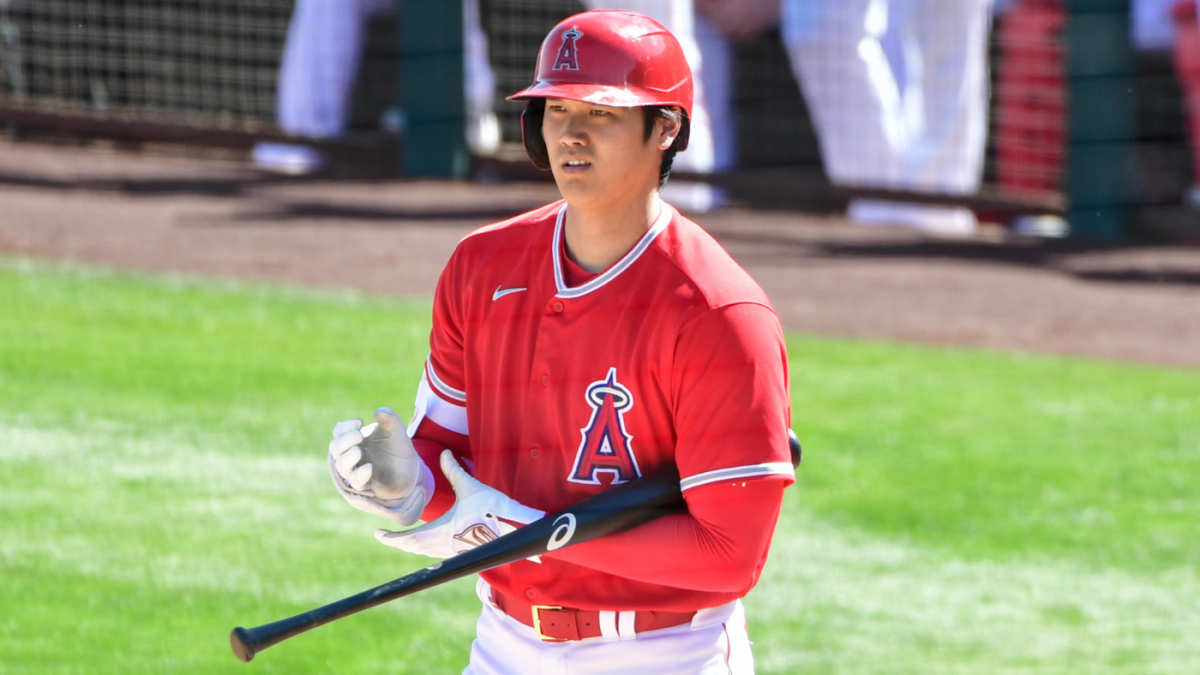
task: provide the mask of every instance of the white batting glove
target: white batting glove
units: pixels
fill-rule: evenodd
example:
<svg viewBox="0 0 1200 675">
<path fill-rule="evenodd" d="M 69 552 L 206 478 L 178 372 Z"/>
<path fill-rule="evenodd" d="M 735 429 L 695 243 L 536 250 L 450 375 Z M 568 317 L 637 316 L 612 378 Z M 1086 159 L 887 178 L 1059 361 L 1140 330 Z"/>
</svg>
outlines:
<svg viewBox="0 0 1200 675">
<path fill-rule="evenodd" d="M 351 505 L 363 511 L 388 518 L 406 526 L 416 523 L 433 491 L 434 481 L 433 475 L 418 456 L 399 419 L 390 408 L 382 407 L 375 412 L 376 422 L 364 427 L 360 418 L 345 420 L 335 426 L 329 449 L 329 470 L 336 488 Z"/>
<path fill-rule="evenodd" d="M 483 544 L 545 516 L 545 512 L 525 506 L 469 475 L 459 464 L 450 451 L 446 449 L 440 457 L 441 468 L 456 493 L 456 502 L 445 514 L 430 523 L 414 529 L 398 532 L 381 529 L 375 532 L 376 539 L 385 544 L 408 552 L 438 558 L 448 558 Z"/>
</svg>

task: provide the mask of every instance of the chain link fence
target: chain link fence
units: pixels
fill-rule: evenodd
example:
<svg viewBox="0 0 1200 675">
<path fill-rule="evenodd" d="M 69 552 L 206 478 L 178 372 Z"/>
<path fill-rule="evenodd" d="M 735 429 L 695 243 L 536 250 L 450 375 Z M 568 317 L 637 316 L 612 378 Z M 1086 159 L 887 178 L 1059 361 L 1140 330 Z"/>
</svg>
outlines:
<svg viewBox="0 0 1200 675">
<path fill-rule="evenodd" d="M 275 112 L 278 72 L 294 4 L 293 0 L 0 0 L 0 119 L 31 111 L 74 121 L 73 130 L 87 129 L 87 122 L 111 120 L 255 134 L 278 134 Z M 1056 195 L 1063 190 L 1067 104 L 1064 77 L 1064 8 L 1053 0 L 1016 0 L 1014 8 L 995 18 L 989 38 L 990 94 L 988 105 L 988 140 L 983 171 L 984 189 L 1011 195 Z M 756 37 L 732 42 L 731 96 L 737 137 L 736 165 L 741 168 L 806 167 L 821 170 L 822 154 L 809 105 L 793 72 L 779 28 L 770 28 Z M 1184 92 L 1170 45 L 1136 51 L 1138 193 L 1147 204 L 1180 202 L 1193 183 Z M 539 43 L 556 21 L 587 8 L 578 0 L 481 0 L 479 17 L 489 42 L 488 57 L 496 84 L 494 106 L 507 147 L 519 143 L 521 105 L 504 100 L 504 96 L 529 84 Z M 349 105 L 372 108 L 371 114 L 350 115 L 353 126 L 377 128 L 378 111 L 404 102 L 396 100 L 396 19 L 387 14 L 365 33 L 376 48 L 359 69 L 359 85 Z"/>
<path fill-rule="evenodd" d="M 276 76 L 293 2 L 288 0 L 241 2 L 235 0 L 0 0 L 0 103 L 60 114 L 222 128 L 261 129 L 273 117 Z"/>
</svg>

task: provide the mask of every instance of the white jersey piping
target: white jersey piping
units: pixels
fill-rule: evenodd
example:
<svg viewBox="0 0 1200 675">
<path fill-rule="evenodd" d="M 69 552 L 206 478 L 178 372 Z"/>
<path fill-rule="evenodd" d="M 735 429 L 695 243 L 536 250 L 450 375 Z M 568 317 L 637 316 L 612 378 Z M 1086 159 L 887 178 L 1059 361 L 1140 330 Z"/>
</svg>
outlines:
<svg viewBox="0 0 1200 675">
<path fill-rule="evenodd" d="M 695 487 L 715 482 L 734 481 L 774 475 L 795 477 L 795 471 L 790 462 L 774 462 L 721 469 L 702 473 L 680 480 L 681 491 Z"/>
<path fill-rule="evenodd" d="M 448 385 L 438 376 L 433 367 L 432 360 L 432 354 L 427 358 L 426 369 L 430 383 L 442 394 L 447 397 L 453 399 L 462 403 L 466 403 L 466 392 L 452 388 Z"/>
<path fill-rule="evenodd" d="M 562 267 L 561 252 L 563 231 L 567 206 L 563 206 L 558 215 L 555 226 L 552 253 L 553 257 L 555 281 L 557 292 L 555 297 L 568 299 L 579 297 L 590 293 L 602 287 L 617 277 L 634 263 L 646 251 L 656 238 L 669 224 L 675 213 L 673 207 L 666 203 L 660 201 L 662 207 L 659 216 L 634 248 L 615 264 L 597 277 L 580 286 L 572 288 L 566 285 Z"/>
</svg>

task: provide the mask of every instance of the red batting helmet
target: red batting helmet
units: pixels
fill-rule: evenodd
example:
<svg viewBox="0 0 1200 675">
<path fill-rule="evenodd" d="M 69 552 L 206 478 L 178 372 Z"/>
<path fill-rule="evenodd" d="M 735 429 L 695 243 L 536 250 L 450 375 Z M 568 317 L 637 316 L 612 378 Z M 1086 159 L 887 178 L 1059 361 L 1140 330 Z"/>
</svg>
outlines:
<svg viewBox="0 0 1200 675">
<path fill-rule="evenodd" d="M 529 87 L 510 96 L 509 100 L 560 98 L 616 107 L 677 106 L 683 110 L 686 119 L 690 119 L 693 102 L 693 84 L 691 71 L 679 41 L 659 23 L 641 14 L 614 10 L 598 10 L 578 14 L 561 21 L 546 37 L 539 52 L 534 83 Z M 529 115 L 533 106 L 528 106 L 522 120 L 522 128 L 526 149 L 534 163 L 545 169 L 549 166 L 541 134 L 541 114 Z M 686 121 L 685 131 L 681 132 L 676 145 L 677 152 L 687 148 Z"/>
</svg>

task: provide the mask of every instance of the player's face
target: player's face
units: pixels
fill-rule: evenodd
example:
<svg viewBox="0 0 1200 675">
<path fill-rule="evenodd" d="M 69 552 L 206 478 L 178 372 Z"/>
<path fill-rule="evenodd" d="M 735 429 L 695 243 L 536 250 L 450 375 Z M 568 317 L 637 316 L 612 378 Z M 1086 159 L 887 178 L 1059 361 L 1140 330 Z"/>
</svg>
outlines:
<svg viewBox="0 0 1200 675">
<path fill-rule="evenodd" d="M 554 177 L 564 198 L 575 207 L 602 206 L 613 202 L 646 197 L 657 188 L 661 156 L 660 123 L 648 141 L 645 136 L 645 112 L 640 108 L 612 107 L 565 99 L 547 99 L 543 127 L 543 132 Z"/>
</svg>

